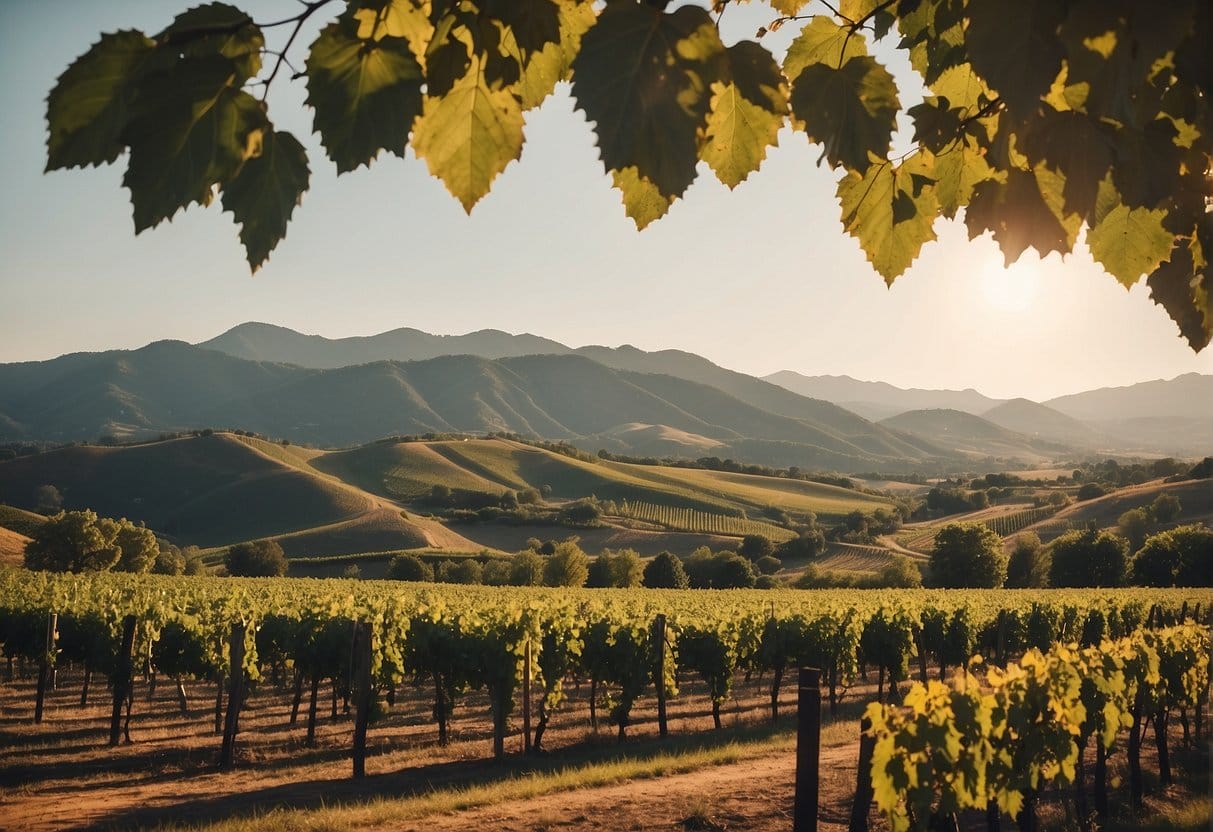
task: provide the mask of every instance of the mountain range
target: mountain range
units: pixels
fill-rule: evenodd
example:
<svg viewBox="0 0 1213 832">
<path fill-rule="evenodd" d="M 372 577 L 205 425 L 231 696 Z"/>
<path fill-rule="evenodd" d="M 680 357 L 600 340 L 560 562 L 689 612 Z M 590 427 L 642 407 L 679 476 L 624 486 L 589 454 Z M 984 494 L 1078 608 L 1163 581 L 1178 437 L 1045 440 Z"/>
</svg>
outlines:
<svg viewBox="0 0 1213 832">
<path fill-rule="evenodd" d="M 204 427 L 234 427 L 325 447 L 348 446 L 399 434 L 509 432 L 627 454 L 696 457 L 709 455 L 762 464 L 848 471 L 948 467 L 983 456 L 1036 462 L 1079 452 L 1143 451 L 1195 456 L 1213 447 L 1213 428 L 1201 409 L 1213 401 L 1213 377 L 1192 374 L 1172 380 L 1078 394 L 1043 403 L 993 400 L 975 391 L 902 390 L 884 383 L 782 372 L 763 379 L 728 370 L 692 353 L 592 346 L 574 349 L 545 338 L 486 330 L 458 336 L 438 336 L 407 328 L 362 338 L 328 339 L 266 324 L 249 322 L 198 345 L 163 340 L 139 349 L 70 354 L 48 361 L 0 365 L 0 441 L 81 441 L 107 434 L 129 438 Z"/>
</svg>

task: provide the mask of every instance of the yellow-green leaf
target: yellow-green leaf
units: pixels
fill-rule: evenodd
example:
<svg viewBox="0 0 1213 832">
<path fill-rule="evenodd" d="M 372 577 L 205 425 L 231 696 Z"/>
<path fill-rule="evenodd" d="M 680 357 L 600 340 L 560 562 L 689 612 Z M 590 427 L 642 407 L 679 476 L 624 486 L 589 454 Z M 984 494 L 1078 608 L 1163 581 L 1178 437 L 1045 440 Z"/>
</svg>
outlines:
<svg viewBox="0 0 1213 832">
<path fill-rule="evenodd" d="M 510 90 L 489 88 L 482 73 L 472 70 L 440 98 L 426 97 L 423 115 L 418 119 L 413 144 L 418 156 L 425 159 L 431 173 L 442 181 L 468 212 L 488 192 L 494 179 L 509 163 L 520 156 L 523 142 L 523 119 L 519 99 Z"/>
<path fill-rule="evenodd" d="M 954 218 L 959 208 L 967 205 L 977 184 L 986 180 L 996 178 L 996 173 L 986 160 L 985 155 L 972 137 L 968 135 L 935 157 L 936 195 L 942 215 L 950 219 Z"/>
<path fill-rule="evenodd" d="M 1126 287 L 1132 286 L 1141 277 L 1156 270 L 1163 261 L 1168 260 L 1176 237 L 1163 226 L 1167 212 L 1142 208 L 1132 208 L 1120 203 L 1092 226 L 1087 235 L 1087 243 L 1093 258 Z"/>
<path fill-rule="evenodd" d="M 932 226 L 939 209 L 934 190 L 933 162 L 929 153 L 920 152 L 898 167 L 889 162 L 873 163 L 862 175 L 852 171 L 838 183 L 844 228 L 855 237 L 878 273 L 890 284 L 912 264 L 924 243 L 937 238 Z"/>
<path fill-rule="evenodd" d="M 837 68 L 851 58 L 867 55 L 866 41 L 860 34 L 854 33 L 826 16 L 817 16 L 812 19 L 790 45 L 784 59 L 784 74 L 793 83 L 806 67 L 813 64 L 824 64 Z"/>
<path fill-rule="evenodd" d="M 778 65 L 767 50 L 752 41 L 741 41 L 727 50 L 730 81 L 712 83 L 713 94 L 700 154 L 726 186 L 734 188 L 761 165 L 768 147 L 777 145 L 777 134 L 786 117 L 788 106 L 786 89 Z"/>
<path fill-rule="evenodd" d="M 633 220 L 638 229 L 642 230 L 652 222 L 665 215 L 676 197 L 663 195 L 653 183 L 639 175 L 636 167 L 629 167 L 624 169 L 611 172 L 613 184 L 620 191 L 626 214 Z"/>
</svg>

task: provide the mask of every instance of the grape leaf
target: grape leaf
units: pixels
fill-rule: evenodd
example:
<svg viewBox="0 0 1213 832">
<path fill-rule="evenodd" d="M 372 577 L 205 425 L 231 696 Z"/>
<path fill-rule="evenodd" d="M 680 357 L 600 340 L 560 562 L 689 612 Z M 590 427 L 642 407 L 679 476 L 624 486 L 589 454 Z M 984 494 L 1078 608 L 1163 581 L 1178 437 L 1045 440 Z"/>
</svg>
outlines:
<svg viewBox="0 0 1213 832">
<path fill-rule="evenodd" d="M 809 0 L 770 0 L 770 4 L 777 12 L 790 17 L 798 15 L 801 10 L 811 1 Z"/>
<path fill-rule="evenodd" d="M 867 170 L 872 154 L 879 160 L 888 154 L 900 106 L 894 81 L 886 69 L 870 56 L 851 57 L 839 70 L 821 62 L 807 66 L 792 84 L 791 103 L 793 111 L 811 140 L 824 144 L 825 156 L 833 167 L 843 165 L 852 171 Z"/>
<path fill-rule="evenodd" d="M 514 41 L 524 53 L 540 52 L 548 45 L 559 44 L 562 38 L 561 25 L 561 0 L 477 0 L 482 13 L 498 21 L 504 31 L 509 31 Z"/>
<path fill-rule="evenodd" d="M 310 173 L 305 149 L 290 133 L 267 130 L 262 141 L 261 153 L 246 162 L 236 177 L 223 187 L 222 208 L 233 213 L 235 221 L 241 224 L 240 239 L 245 247 L 248 261 L 254 272 L 262 265 L 280 240 L 284 238 L 292 214 L 308 187 Z"/>
<path fill-rule="evenodd" d="M 784 59 L 784 73 L 789 80 L 794 82 L 806 67 L 813 64 L 825 64 L 832 67 L 841 67 L 849 58 L 867 56 L 866 41 L 859 33 L 852 34 L 849 29 L 824 16 L 817 16 L 812 19 L 789 46 Z"/>
<path fill-rule="evenodd" d="M 686 5 L 671 14 L 633 3 L 612 3 L 602 11 L 595 26 L 585 36 L 573 66 L 573 92 L 578 106 L 594 124 L 602 162 L 608 172 L 635 166 L 637 176 L 650 182 L 665 197 L 679 197 L 696 177 L 699 133 L 709 110 L 711 84 L 716 78 L 715 62 L 724 50 L 710 15 L 704 9 Z"/>
<path fill-rule="evenodd" d="M 440 98 L 426 96 L 423 115 L 418 119 L 413 144 L 418 156 L 425 159 L 431 173 L 440 179 L 468 212 L 489 190 L 494 179 L 509 163 L 520 156 L 523 140 L 523 120 L 519 99 L 508 89 L 490 88 L 482 73 L 473 69 Z"/>
<path fill-rule="evenodd" d="M 643 229 L 651 223 L 665 215 L 675 199 L 674 195 L 666 196 L 650 181 L 639 175 L 636 167 L 633 166 L 611 172 L 614 187 L 620 191 L 626 214 L 633 220 L 638 229 Z"/>
<path fill-rule="evenodd" d="M 523 50 L 516 41 L 512 31 L 508 29 L 503 32 L 501 47 L 506 54 L 515 56 L 522 67 L 521 76 L 517 85 L 524 111 L 538 106 L 553 90 L 557 82 L 569 79 L 573 57 L 579 50 L 582 36 L 595 24 L 596 16 L 592 5 L 578 0 L 561 0 L 559 5 L 560 25 L 560 41 L 547 43 L 539 50 Z"/>
<path fill-rule="evenodd" d="M 260 152 L 262 132 L 267 123 L 262 105 L 249 94 L 232 86 L 240 75 L 229 59 L 216 55 L 182 60 L 170 71 L 150 75 L 140 83 L 138 111 L 123 134 L 130 148 L 130 159 L 123 183 L 131 192 L 136 232 L 152 227 L 192 203 L 210 204 L 213 186 L 227 181 L 237 174 L 245 161 Z"/>
<path fill-rule="evenodd" d="M 1119 196 L 1113 189 L 1104 187 L 1100 195 L 1101 205 L 1096 208 L 1096 217 L 1087 234 L 1087 243 L 1093 258 L 1126 287 L 1132 286 L 1141 276 L 1154 272 L 1164 260 L 1168 260 L 1176 237 L 1164 228 L 1165 211 L 1142 208 L 1131 208 L 1119 201 Z M 1115 200 L 1115 207 L 1108 208 L 1109 192 Z"/>
<path fill-rule="evenodd" d="M 1011 14 L 1004 0 L 969 0 L 967 7 L 969 23 L 965 36 L 969 59 L 974 68 L 999 95 L 1016 118 L 1022 120 L 1034 112 L 1061 69 L 1065 52 L 1055 34 L 1065 13 L 1065 6 L 1053 0 L 1019 0 Z"/>
<path fill-rule="evenodd" d="M 778 64 L 765 48 L 751 41 L 741 41 L 726 50 L 730 81 L 712 83 L 713 94 L 700 156 L 713 169 L 720 181 L 731 189 L 735 187 L 760 166 L 766 154 L 766 147 L 777 145 L 777 134 L 786 117 L 788 106 L 786 87 Z"/>
<path fill-rule="evenodd" d="M 430 19 L 428 4 L 415 0 L 360 0 L 350 4 L 352 17 L 358 22 L 356 37 L 362 40 L 379 40 L 385 37 L 403 38 L 409 43 L 414 55 L 423 67 L 426 48 L 434 35 L 434 26 Z"/>
<path fill-rule="evenodd" d="M 1198 352 L 1209 344 L 1213 333 L 1213 309 L 1208 301 L 1213 290 L 1213 280 L 1196 239 L 1181 239 L 1172 252 L 1170 260 L 1159 265 L 1147 278 L 1150 294 L 1155 303 L 1164 307 L 1192 348 Z"/>
<path fill-rule="evenodd" d="M 1022 148 L 1032 162 L 1042 162 L 1065 177 L 1064 198 L 1064 212 L 1086 215 L 1093 207 L 1100 182 L 1114 161 L 1113 148 L 1105 131 L 1099 124 L 1084 114 L 1072 111 L 1060 112 L 1047 108 L 1042 118 L 1033 120 L 1023 139 Z"/>
<path fill-rule="evenodd" d="M 928 152 L 920 152 L 899 166 L 886 162 L 873 163 L 862 175 L 852 170 L 839 182 L 837 192 L 841 202 L 843 227 L 858 240 L 868 259 L 889 285 L 913 263 L 924 243 L 937 238 L 932 225 L 939 209 L 934 192 L 934 163 Z"/>
<path fill-rule="evenodd" d="M 972 240 L 987 230 L 992 231 L 1004 255 L 1006 265 L 1013 264 L 1028 247 L 1032 247 L 1043 257 L 1052 250 L 1065 254 L 1070 250 L 1069 234 L 1042 196 L 1036 177 L 1032 172 L 1013 168 L 1007 171 L 1005 182 L 991 179 L 976 183 L 966 211 L 965 220 Z"/>
<path fill-rule="evenodd" d="M 63 168 L 80 167 L 113 162 L 125 148 L 121 136 L 129 118 L 134 83 L 145 60 L 154 50 L 154 42 L 138 31 L 123 31 L 105 35 L 83 55 L 76 59 L 59 78 L 47 99 L 48 147 L 47 171 Z"/>
<path fill-rule="evenodd" d="M 936 196 L 943 216 L 950 219 L 954 218 L 959 208 L 967 205 L 977 184 L 996 177 L 996 173 L 986 160 L 984 153 L 973 138 L 967 136 L 943 151 L 935 158 Z"/>
<path fill-rule="evenodd" d="M 219 54 L 230 59 L 240 75 L 240 82 L 256 76 L 262 67 L 261 52 L 265 45 L 261 30 L 246 12 L 225 3 L 214 2 L 192 8 L 177 16 L 171 24 L 156 36 L 156 40 L 171 47 L 183 57 L 203 57 L 213 54 Z"/>
<path fill-rule="evenodd" d="M 1032 171 L 1043 199 L 1061 225 L 1066 234 L 1066 251 L 1071 251 L 1083 226 L 1085 214 L 1067 210 L 1064 196 L 1066 185 L 1066 177 L 1043 164 L 1037 164 Z"/>
<path fill-rule="evenodd" d="M 382 148 L 403 157 L 410 130 L 422 107 L 422 71 L 406 40 L 387 35 L 372 41 L 359 39 L 354 32 L 357 21 L 345 19 L 326 26 L 312 45 L 307 61 L 308 95 L 305 103 L 315 108 L 314 125 L 328 154 L 341 174 L 369 164 Z"/>
</svg>

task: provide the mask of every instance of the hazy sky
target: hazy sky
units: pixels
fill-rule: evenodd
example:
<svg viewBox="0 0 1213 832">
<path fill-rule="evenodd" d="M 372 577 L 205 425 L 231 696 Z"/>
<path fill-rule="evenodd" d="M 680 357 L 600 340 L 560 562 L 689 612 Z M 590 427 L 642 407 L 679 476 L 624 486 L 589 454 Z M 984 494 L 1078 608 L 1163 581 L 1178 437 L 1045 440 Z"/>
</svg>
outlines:
<svg viewBox="0 0 1213 832">
<path fill-rule="evenodd" d="M 1082 389 L 1213 370 L 1213 349 L 1195 357 L 1162 309 L 1150 304 L 1144 282 L 1127 292 L 1093 265 L 1084 247 L 1062 262 L 1055 254 L 1042 262 L 1029 254 L 1007 273 L 990 238 L 969 242 L 962 224 L 939 222 L 939 237 L 891 290 L 868 266 L 857 244 L 842 232 L 831 172 L 814 164 L 821 150 L 787 131 L 760 171 L 731 194 L 701 165 L 700 178 L 667 217 L 638 234 L 601 169 L 590 128 L 563 86 L 540 110 L 528 114 L 523 158 L 509 167 L 470 217 L 416 158 L 382 157 L 371 169 L 338 178 L 311 131 L 303 86 L 281 74 L 271 95 L 270 118 L 305 141 L 314 179 L 284 241 L 263 270 L 250 278 L 230 215 L 197 207 L 136 238 L 126 191 L 120 187 L 125 160 L 107 168 L 44 174 L 44 96 L 67 64 L 105 31 L 135 27 L 154 33 L 187 5 L 154 0 L 101 3 L 0 0 L 0 177 L 0 362 L 43 359 L 71 351 L 137 347 L 156 339 L 204 340 L 244 320 L 261 320 L 331 337 L 368 334 L 403 326 L 447 334 L 489 328 L 540 334 L 576 346 L 593 343 L 690 350 L 737 370 L 759 375 L 786 368 L 809 374 L 843 374 L 905 386 L 975 388 L 992 396 L 1045 398 Z M 725 40 L 748 37 L 771 13 L 762 5 L 728 11 Z M 244 4 L 259 21 L 294 15 L 296 2 Z M 782 32 L 767 45 L 782 50 L 790 34 Z M 904 104 L 914 91 L 901 75 Z"/>
</svg>

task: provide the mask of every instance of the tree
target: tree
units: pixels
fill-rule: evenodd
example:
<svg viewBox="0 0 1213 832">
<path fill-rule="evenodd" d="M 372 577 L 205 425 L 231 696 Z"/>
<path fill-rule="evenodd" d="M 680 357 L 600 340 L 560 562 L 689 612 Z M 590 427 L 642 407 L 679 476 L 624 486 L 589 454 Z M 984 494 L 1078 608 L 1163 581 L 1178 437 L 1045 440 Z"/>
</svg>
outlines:
<svg viewBox="0 0 1213 832">
<path fill-rule="evenodd" d="M 288 567 L 284 552 L 280 544 L 273 540 L 265 539 L 237 544 L 229 548 L 225 557 L 225 565 L 229 575 L 236 577 L 275 577 L 285 575 Z"/>
<path fill-rule="evenodd" d="M 947 588 L 992 588 L 1002 586 L 1007 574 L 1007 562 L 998 535 L 981 523 L 952 523 L 943 527 L 936 536 L 934 546 L 929 558 L 929 566 L 932 585 Z"/>
<path fill-rule="evenodd" d="M 768 555 L 757 559 L 754 564 L 758 571 L 763 575 L 773 575 L 779 571 L 782 567 L 782 562 L 777 558 Z"/>
<path fill-rule="evenodd" d="M 791 559 L 807 559 L 815 557 L 825 550 L 825 536 L 819 528 L 814 527 L 803 531 L 796 537 L 782 543 L 775 548 L 774 555 L 783 561 Z"/>
<path fill-rule="evenodd" d="M 645 566 L 643 576 L 643 586 L 653 588 L 686 589 L 689 585 L 688 577 L 680 559 L 668 551 L 663 551 Z"/>
<path fill-rule="evenodd" d="M 1149 586 L 1213 586 L 1213 531 L 1196 525 L 1187 525 L 1150 536 L 1132 560 L 1133 583 Z"/>
<path fill-rule="evenodd" d="M 98 516 L 90 510 L 61 512 L 50 518 L 35 529 L 25 549 L 24 560 L 27 569 L 74 573 L 110 570 L 118 561 L 122 553 L 115 541 L 117 526 L 111 522 L 100 525 Z"/>
<path fill-rule="evenodd" d="M 1151 513 L 1140 508 L 1129 510 L 1121 514 L 1117 522 L 1118 527 L 1121 533 L 1129 542 L 1129 551 L 1134 552 L 1141 548 L 1150 530 L 1152 523 Z"/>
<path fill-rule="evenodd" d="M 542 585 L 545 560 L 536 550 L 529 549 L 518 552 L 510 559 L 510 585 L 519 586 L 535 586 Z"/>
<path fill-rule="evenodd" d="M 185 560 L 183 574 L 188 575 L 205 575 L 209 573 L 201 554 L 199 547 L 192 545 L 182 549 L 182 554 Z"/>
<path fill-rule="evenodd" d="M 616 552 L 605 548 L 594 560 L 590 562 L 586 586 L 596 588 L 626 588 L 640 586 L 643 575 L 643 569 L 638 552 L 631 549 L 623 549 Z"/>
<path fill-rule="evenodd" d="M 757 561 L 761 558 L 774 555 L 774 545 L 768 537 L 758 534 L 753 535 L 746 535 L 738 549 L 738 554 L 752 561 Z"/>
<path fill-rule="evenodd" d="M 1050 546 L 1051 562 L 1049 576 L 1050 586 L 1059 588 L 1074 587 L 1116 587 L 1125 585 L 1128 571 L 1128 542 L 1123 538 L 1110 532 L 1090 528 L 1069 532 L 1056 539 Z"/>
<path fill-rule="evenodd" d="M 114 540 L 120 551 L 119 561 L 113 567 L 114 571 L 141 573 L 151 570 L 156 563 L 160 552 L 159 545 L 154 534 L 142 524 L 136 525 L 123 518 L 118 521 L 118 528 Z"/>
<path fill-rule="evenodd" d="M 727 550 L 713 553 L 707 546 L 696 549 L 685 561 L 684 566 L 691 588 L 702 589 L 746 588 L 755 586 L 756 577 L 752 564 L 747 560 L 736 553 Z"/>
<path fill-rule="evenodd" d="M 388 566 L 385 577 L 392 580 L 420 582 L 433 582 L 435 577 L 433 568 L 428 564 L 415 555 L 406 553 L 393 557 Z"/>
<path fill-rule="evenodd" d="M 1049 554 L 1042 546 L 1040 539 L 1034 532 L 1025 532 L 1016 536 L 1008 562 L 1006 584 L 1007 588 L 1041 588 L 1047 586 L 1050 563 Z"/>
<path fill-rule="evenodd" d="M 1056 3 L 1040 0 L 1012 6 L 992 0 L 845 1 L 821 14 L 802 14 L 809 0 L 771 0 L 771 28 L 801 25 L 781 64 L 759 41 L 721 42 L 716 23 L 728 4 L 694 5 L 576 0 L 429 2 L 369 0 L 340 5 L 320 0 L 270 27 L 231 5 L 214 3 L 183 12 L 153 37 L 129 28 L 105 35 L 62 74 L 48 96 L 48 171 L 124 160 L 137 233 L 192 205 L 218 200 L 235 218 L 250 267 L 257 269 L 281 240 L 311 177 L 306 149 L 288 132 L 275 129 L 263 99 L 285 65 L 305 83 L 315 131 L 340 174 L 368 165 L 383 151 L 404 157 L 408 147 L 469 211 L 523 148 L 524 113 L 541 104 L 559 80 L 572 78 L 572 96 L 596 131 L 600 157 L 638 228 L 664 215 L 696 178 L 700 159 L 730 189 L 757 170 L 785 125 L 822 146 L 822 160 L 841 172 L 837 186 L 842 223 L 886 282 L 900 276 L 935 235 L 935 219 L 963 217 L 971 238 L 991 231 L 1009 264 L 1031 247 L 1041 254 L 1071 252 L 1084 226 L 1091 255 L 1126 287 L 1146 276 L 1153 300 L 1164 306 L 1194 350 L 1203 349 L 1213 331 L 1206 252 L 1213 250 L 1213 223 L 1205 209 L 1213 158 L 1210 58 L 1213 18 L 1208 3 Z M 903 108 L 894 76 L 870 53 L 869 34 L 895 40 L 926 87 L 923 102 Z M 291 49 L 301 28 L 325 8 L 335 13 L 304 53 Z M 913 124 L 914 147 L 891 156 L 898 120 Z"/>
<path fill-rule="evenodd" d="M 1085 501 L 1095 499 L 1103 496 L 1107 493 L 1105 488 L 1099 482 L 1087 482 L 1080 487 L 1076 495 L 1077 501 Z"/>
<path fill-rule="evenodd" d="M 159 550 L 150 571 L 155 574 L 180 575 L 185 572 L 186 558 L 181 548 L 167 540 L 158 538 L 157 543 Z"/>
<path fill-rule="evenodd" d="M 482 583 L 483 571 L 481 564 L 473 558 L 463 558 L 456 560 L 444 560 L 440 565 L 435 575 L 436 581 L 444 583 L 472 585 Z"/>
<path fill-rule="evenodd" d="M 35 512 L 49 516 L 57 513 L 62 510 L 63 498 L 58 488 L 48 484 L 37 487 L 35 495 Z"/>
<path fill-rule="evenodd" d="M 1150 504 L 1150 512 L 1156 521 L 1162 523 L 1171 523 L 1180 515 L 1182 508 L 1180 501 L 1174 494 L 1161 494 Z"/>
<path fill-rule="evenodd" d="M 589 558 L 574 541 L 564 541 L 556 546 L 555 552 L 547 558 L 543 570 L 543 585 L 554 587 L 581 587 L 585 585 L 588 575 Z"/>
</svg>

